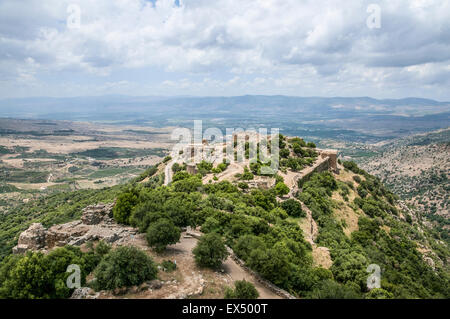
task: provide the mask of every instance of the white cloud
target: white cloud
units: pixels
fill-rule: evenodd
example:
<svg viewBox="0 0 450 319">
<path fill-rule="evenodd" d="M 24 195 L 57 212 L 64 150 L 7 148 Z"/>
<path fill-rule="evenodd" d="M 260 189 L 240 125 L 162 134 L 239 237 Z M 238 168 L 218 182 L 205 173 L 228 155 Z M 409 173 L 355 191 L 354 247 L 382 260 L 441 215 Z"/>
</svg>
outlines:
<svg viewBox="0 0 450 319">
<path fill-rule="evenodd" d="M 379 93 L 387 87 L 393 95 L 398 87 L 398 94 L 415 94 L 427 85 L 436 86 L 436 92 L 442 92 L 442 87 L 448 85 L 450 53 L 450 1 L 415 0 L 379 1 L 382 17 L 382 29 L 370 29 L 366 27 L 368 1 L 343 2 L 336 0 L 315 1 L 281 0 L 215 0 L 184 0 L 177 6 L 174 0 L 159 0 L 155 2 L 140 0 L 70 0 L 24 1 L 4 0 L 0 4 L 0 79 L 6 79 L 13 87 L 14 81 L 44 81 L 43 75 L 57 80 L 61 73 L 74 74 L 80 82 L 85 78 L 103 78 L 102 88 L 108 83 L 133 82 L 127 75 L 138 69 L 161 70 L 160 87 L 174 87 L 181 90 L 195 88 L 202 95 L 212 94 L 207 88 L 215 87 L 220 94 L 225 87 L 230 94 L 244 94 L 244 83 L 257 90 L 266 90 L 268 94 L 280 92 L 287 94 L 320 94 L 335 93 L 349 95 Z M 67 29 L 67 6 L 72 3 L 80 4 L 81 12 L 81 29 Z M 198 77 L 209 78 L 204 84 Z M 184 75 L 184 81 L 179 78 L 179 73 Z M 35 61 L 31 66 L 28 59 Z M 153 80 L 159 74 L 152 74 Z"/>
</svg>

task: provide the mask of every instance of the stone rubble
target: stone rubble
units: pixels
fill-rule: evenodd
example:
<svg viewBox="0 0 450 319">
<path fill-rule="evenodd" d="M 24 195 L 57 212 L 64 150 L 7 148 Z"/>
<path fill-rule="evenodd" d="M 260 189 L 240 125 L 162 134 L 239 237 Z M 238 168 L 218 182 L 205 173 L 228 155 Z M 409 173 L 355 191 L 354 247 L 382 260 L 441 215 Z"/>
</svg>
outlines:
<svg viewBox="0 0 450 319">
<path fill-rule="evenodd" d="M 88 287 L 81 287 L 83 288 L 79 288 L 75 289 L 70 298 L 71 299 L 97 299 L 100 294 L 101 293 L 97 293 L 92 289 Z"/>
<path fill-rule="evenodd" d="M 114 203 L 110 204 L 101 204 L 89 206 L 84 209 L 80 220 L 53 226 L 46 230 L 41 223 L 34 223 L 26 230 L 20 234 L 17 246 L 13 248 L 13 254 L 21 254 L 27 251 L 47 251 L 55 247 L 59 247 L 67 245 L 78 246 L 90 241 L 101 240 L 111 244 L 113 243 L 122 244 L 137 235 L 137 230 L 132 228 L 117 224 L 112 217 L 112 210 Z"/>
</svg>

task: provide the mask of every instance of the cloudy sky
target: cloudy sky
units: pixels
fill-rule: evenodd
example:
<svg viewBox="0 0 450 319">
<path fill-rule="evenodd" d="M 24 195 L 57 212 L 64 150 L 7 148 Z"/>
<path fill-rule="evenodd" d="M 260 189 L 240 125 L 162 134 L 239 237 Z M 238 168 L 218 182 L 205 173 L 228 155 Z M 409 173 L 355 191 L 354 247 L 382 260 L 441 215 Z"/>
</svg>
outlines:
<svg viewBox="0 0 450 319">
<path fill-rule="evenodd" d="M 108 0 L 0 0 L 0 98 L 39 96 L 72 96 L 117 94 L 140 95 L 195 95 L 200 96 L 258 94 L 279 94 L 301 96 L 369 96 L 381 98 L 422 97 L 450 101 L 450 0 L 395 0 L 379 1 L 335 0 Z"/>
</svg>

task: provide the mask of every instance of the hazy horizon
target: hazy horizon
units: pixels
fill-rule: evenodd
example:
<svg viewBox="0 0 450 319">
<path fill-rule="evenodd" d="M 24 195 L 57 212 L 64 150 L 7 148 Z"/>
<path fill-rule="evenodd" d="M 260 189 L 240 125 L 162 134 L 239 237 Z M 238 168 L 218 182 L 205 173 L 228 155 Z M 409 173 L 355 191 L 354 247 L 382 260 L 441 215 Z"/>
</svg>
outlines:
<svg viewBox="0 0 450 319">
<path fill-rule="evenodd" d="M 188 95 L 184 94 L 180 95 L 148 95 L 144 94 L 140 95 L 112 93 L 110 94 L 86 95 L 60 96 L 55 95 L 53 96 L 48 95 L 19 97 L 0 97 L 0 101 L 9 100 L 34 99 L 66 99 L 85 98 L 108 97 L 119 97 L 142 98 L 165 98 L 169 99 L 184 98 L 227 98 L 250 97 L 278 97 L 312 99 L 316 98 L 319 99 L 371 99 L 379 101 L 394 100 L 392 101 L 411 100 L 427 100 L 442 103 L 450 103 L 450 98 L 446 100 L 431 98 L 420 96 L 406 96 L 395 98 L 368 96 L 331 96 L 320 95 L 314 96 L 293 95 L 279 94 L 250 94 L 226 95 Z"/>
</svg>

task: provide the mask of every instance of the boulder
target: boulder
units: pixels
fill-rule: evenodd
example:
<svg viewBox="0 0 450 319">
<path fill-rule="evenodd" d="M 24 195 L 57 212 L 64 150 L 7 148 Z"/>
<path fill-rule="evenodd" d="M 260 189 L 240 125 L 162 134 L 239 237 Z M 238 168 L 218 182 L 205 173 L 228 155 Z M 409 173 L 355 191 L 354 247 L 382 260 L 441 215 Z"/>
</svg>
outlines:
<svg viewBox="0 0 450 319">
<path fill-rule="evenodd" d="M 160 289 L 162 286 L 163 285 L 161 281 L 156 279 L 151 281 L 146 282 L 147 286 L 148 284 L 148 289 Z"/>
<path fill-rule="evenodd" d="M 29 228 L 20 234 L 18 241 L 18 245 L 15 250 L 16 252 L 20 251 L 33 250 L 38 250 L 44 248 L 46 244 L 46 236 L 47 232 L 41 223 L 32 223 Z"/>
</svg>

